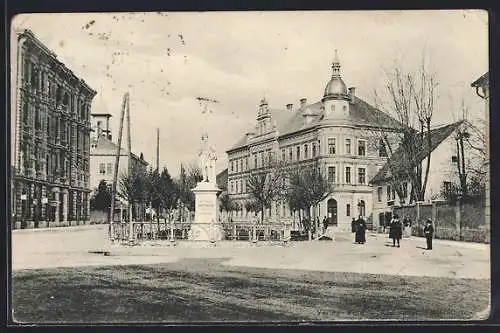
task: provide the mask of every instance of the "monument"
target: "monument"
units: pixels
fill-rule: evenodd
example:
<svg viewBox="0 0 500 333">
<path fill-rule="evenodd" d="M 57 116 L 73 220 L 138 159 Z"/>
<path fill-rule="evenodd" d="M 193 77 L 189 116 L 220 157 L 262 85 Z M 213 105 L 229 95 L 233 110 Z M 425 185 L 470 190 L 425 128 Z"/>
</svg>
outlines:
<svg viewBox="0 0 500 333">
<path fill-rule="evenodd" d="M 224 232 L 222 226 L 218 221 L 217 216 L 217 195 L 220 191 L 216 184 L 216 172 L 215 170 L 217 157 L 215 149 L 208 144 L 208 134 L 205 132 L 202 136 L 202 146 L 199 154 L 200 162 L 203 178 L 192 191 L 195 193 L 195 218 L 188 235 L 188 240 L 198 240 L 215 242 L 224 239 Z"/>
</svg>

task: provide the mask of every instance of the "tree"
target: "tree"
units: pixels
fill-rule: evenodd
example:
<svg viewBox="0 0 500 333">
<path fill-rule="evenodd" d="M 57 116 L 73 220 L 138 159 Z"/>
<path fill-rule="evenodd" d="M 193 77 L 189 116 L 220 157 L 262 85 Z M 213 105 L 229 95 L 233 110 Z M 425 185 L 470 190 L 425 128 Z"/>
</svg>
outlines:
<svg viewBox="0 0 500 333">
<path fill-rule="evenodd" d="M 119 184 L 117 191 L 117 195 L 128 202 L 129 220 L 132 220 L 133 216 L 134 208 L 137 208 L 137 205 L 146 202 L 148 186 L 148 177 L 147 172 L 143 169 L 137 166 L 133 166 L 130 171 L 130 173 L 123 173 L 120 175 Z"/>
<path fill-rule="evenodd" d="M 267 168 L 255 169 L 250 173 L 248 180 L 247 190 L 249 193 L 251 199 L 255 201 L 261 213 L 261 223 L 264 221 L 264 211 L 266 208 L 270 208 L 273 201 L 281 196 L 283 192 L 284 168 L 275 161 L 273 157 L 269 157 L 267 161 Z"/>
<path fill-rule="evenodd" d="M 236 203 L 229 195 L 226 191 L 223 191 L 219 196 L 219 204 L 220 202 L 219 208 L 220 212 L 226 212 L 229 220 L 232 216 L 232 212 L 238 209 L 238 207 Z"/>
<path fill-rule="evenodd" d="M 296 210 L 302 209 L 308 215 L 303 226 L 307 231 L 311 231 L 312 223 L 316 215 L 318 204 L 331 194 L 333 192 L 334 188 L 327 176 L 322 170 L 318 162 L 314 163 L 315 164 L 304 166 L 297 166 L 289 172 L 289 183 L 286 189 L 285 194 L 290 207 Z M 313 215 L 310 214 L 311 208 L 313 209 Z"/>
<path fill-rule="evenodd" d="M 161 197 L 160 206 L 161 207 L 166 209 L 170 216 L 171 211 L 177 207 L 177 203 L 179 198 L 179 188 L 170 175 L 167 169 L 168 168 L 164 168 L 161 173 L 159 181 Z"/>
<path fill-rule="evenodd" d="M 390 182 L 400 198 L 404 198 L 405 190 L 402 185 L 405 181 L 409 181 L 411 185 L 410 196 L 410 202 L 424 200 L 430 168 L 432 147 L 431 125 L 437 93 L 438 84 L 436 74 L 429 71 L 424 56 L 420 68 L 415 71 L 404 70 L 396 64 L 392 69 L 386 71 L 385 84 L 388 101 L 380 103 L 380 95 L 375 91 L 376 105 L 386 105 L 388 113 L 395 117 L 399 124 L 399 128 L 395 129 L 397 134 L 398 157 L 389 166 L 391 177 Z M 392 145 L 389 141 L 390 136 L 386 130 L 380 129 L 380 138 L 388 149 L 389 157 L 393 157 Z M 421 161 L 425 161 L 425 168 Z"/>
<path fill-rule="evenodd" d="M 108 211 L 111 204 L 111 194 L 107 184 L 105 180 L 101 180 L 96 191 L 94 193 L 90 199 L 91 210 L 104 211 L 102 212 Z"/>
</svg>

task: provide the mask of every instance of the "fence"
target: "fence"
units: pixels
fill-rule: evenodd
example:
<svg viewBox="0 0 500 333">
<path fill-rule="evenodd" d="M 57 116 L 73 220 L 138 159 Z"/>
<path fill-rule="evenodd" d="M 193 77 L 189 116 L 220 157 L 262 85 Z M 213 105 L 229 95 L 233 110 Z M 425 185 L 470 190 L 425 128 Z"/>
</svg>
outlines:
<svg viewBox="0 0 500 333">
<path fill-rule="evenodd" d="M 486 221 L 485 212 L 484 200 L 475 200 L 459 201 L 451 202 L 438 201 L 430 203 L 424 203 L 420 202 L 412 205 L 399 206 L 393 207 L 393 214 L 398 214 L 401 219 L 408 217 L 412 222 L 412 235 L 419 236 L 424 236 L 423 230 L 425 226 L 425 222 L 429 217 L 433 222 L 435 231 L 433 236 L 437 239 L 458 240 L 472 242 L 490 243 L 490 221 Z"/>
<path fill-rule="evenodd" d="M 168 221 L 153 222 L 132 222 L 132 237 L 130 237 L 130 223 L 114 223 L 112 228 L 113 230 L 113 239 L 120 241 L 127 241 L 131 240 L 140 242 L 147 240 L 188 240 L 192 223 Z M 224 240 L 241 241 L 284 241 L 291 239 L 290 228 L 285 225 L 272 224 L 238 223 L 221 223 L 224 234 Z M 209 231 L 210 223 L 197 223 L 198 226 L 206 227 Z M 111 225 L 110 227 L 110 237 L 111 235 Z"/>
</svg>

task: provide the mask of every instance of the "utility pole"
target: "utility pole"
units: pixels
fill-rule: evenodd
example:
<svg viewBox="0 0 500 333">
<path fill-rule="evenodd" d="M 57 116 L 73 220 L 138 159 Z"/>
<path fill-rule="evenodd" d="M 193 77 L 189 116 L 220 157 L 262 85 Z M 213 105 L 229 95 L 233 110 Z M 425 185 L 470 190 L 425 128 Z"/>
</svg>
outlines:
<svg viewBox="0 0 500 333">
<path fill-rule="evenodd" d="M 128 176 L 131 177 L 133 169 L 132 162 L 131 140 L 130 119 L 130 102 L 128 97 L 127 110 L 126 108 L 127 116 L 127 123 L 128 145 Z M 132 221 L 133 213 L 132 214 L 133 206 L 131 200 L 129 200 L 129 242 L 133 242 L 133 225 Z"/>
<path fill-rule="evenodd" d="M 115 161 L 113 178 L 111 198 L 111 205 L 110 210 L 108 216 L 108 222 L 110 226 L 110 233 L 111 241 L 114 241 L 114 211 L 115 205 L 116 189 L 118 174 L 119 161 L 121 152 L 121 148 L 123 128 L 124 115 L 126 108 L 128 104 L 129 97 L 129 93 L 126 93 L 123 98 L 120 121 L 117 152 Z"/>
</svg>

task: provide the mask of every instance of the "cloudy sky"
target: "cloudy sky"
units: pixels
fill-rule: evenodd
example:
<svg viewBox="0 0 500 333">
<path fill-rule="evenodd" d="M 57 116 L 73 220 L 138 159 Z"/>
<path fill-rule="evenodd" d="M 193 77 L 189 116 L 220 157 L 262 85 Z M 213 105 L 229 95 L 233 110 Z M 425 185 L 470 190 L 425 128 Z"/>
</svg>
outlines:
<svg viewBox="0 0 500 333">
<path fill-rule="evenodd" d="M 386 12 L 324 11 L 320 12 L 127 13 L 24 14 L 16 16 L 12 24 L 13 29 L 31 29 L 38 38 L 58 55 L 59 59 L 99 93 L 94 100 L 92 112 L 110 112 L 113 116 L 111 126 L 116 138 L 123 94 L 128 91 L 131 97 L 131 127 L 133 152 L 143 152 L 148 162 L 155 162 L 156 128 L 160 128 L 160 165 L 165 166 L 176 176 L 181 162 L 188 163 L 195 161 L 203 125 L 200 107 L 194 97 L 201 96 L 217 99 L 220 103 L 212 106 L 213 111 L 207 124 L 209 135 L 219 154 L 218 169 L 223 169 L 228 161 L 225 152 L 248 129 L 254 125 L 259 99 L 266 96 L 272 108 L 283 108 L 288 103 L 299 104 L 300 97 L 312 102 L 321 99 L 323 90 L 331 75 L 331 62 L 336 48 L 339 52 L 343 77 L 347 85 L 357 87 L 357 95 L 369 102 L 373 101 L 373 90 L 384 90 L 384 69 L 390 68 L 395 61 L 410 69 L 418 64 L 424 51 L 439 80 L 439 102 L 435 112 L 435 125 L 453 122 L 463 97 L 470 110 L 471 118 L 482 116 L 483 105 L 469 84 L 488 70 L 487 13 L 482 11 L 398 11 Z"/>
</svg>

